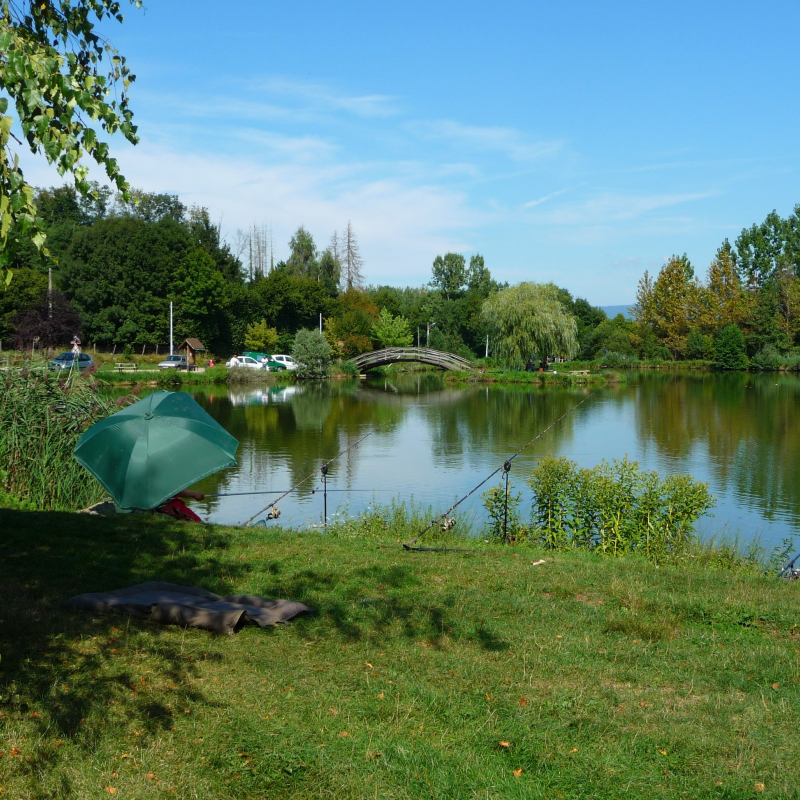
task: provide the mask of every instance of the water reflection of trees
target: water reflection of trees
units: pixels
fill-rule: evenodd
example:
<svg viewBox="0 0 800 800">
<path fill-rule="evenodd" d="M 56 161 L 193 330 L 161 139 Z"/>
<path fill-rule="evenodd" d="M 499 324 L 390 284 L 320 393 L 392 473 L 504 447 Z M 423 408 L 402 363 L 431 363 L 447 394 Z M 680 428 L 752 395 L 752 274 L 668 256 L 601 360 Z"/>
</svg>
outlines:
<svg viewBox="0 0 800 800">
<path fill-rule="evenodd" d="M 460 402 L 442 406 L 427 406 L 424 410 L 433 441 L 433 455 L 444 458 L 471 453 L 494 453 L 501 461 L 520 448 L 586 397 L 586 392 L 571 390 L 530 388 L 526 387 L 481 388 L 460 393 Z M 539 447 L 540 452 L 556 451 L 573 436 L 575 417 L 570 414 L 543 438 Z"/>
<path fill-rule="evenodd" d="M 776 510 L 797 514 L 800 510 L 800 434 L 800 381 L 794 378 L 735 373 L 731 374 L 705 374 L 698 376 L 647 376 L 642 378 L 637 391 L 636 418 L 640 439 L 655 445 L 661 455 L 677 462 L 686 459 L 697 446 L 707 449 L 709 468 L 717 481 L 754 505 L 769 519 Z"/>
<path fill-rule="evenodd" d="M 266 402 L 246 402 L 240 397 L 235 405 L 229 400 L 215 398 L 211 404 L 201 397 L 197 398 L 228 431 L 241 442 L 237 457 L 240 466 L 236 472 L 224 473 L 218 476 L 215 491 L 223 492 L 230 489 L 233 482 L 246 483 L 254 489 L 274 488 L 268 479 L 279 470 L 288 469 L 288 482 L 293 484 L 318 469 L 322 461 L 331 458 L 370 431 L 379 430 L 389 432 L 401 424 L 406 407 L 394 408 L 361 397 L 356 384 L 327 382 L 323 384 L 298 386 L 282 403 L 267 397 Z M 348 459 L 344 458 L 330 465 L 329 476 L 348 475 Z"/>
</svg>

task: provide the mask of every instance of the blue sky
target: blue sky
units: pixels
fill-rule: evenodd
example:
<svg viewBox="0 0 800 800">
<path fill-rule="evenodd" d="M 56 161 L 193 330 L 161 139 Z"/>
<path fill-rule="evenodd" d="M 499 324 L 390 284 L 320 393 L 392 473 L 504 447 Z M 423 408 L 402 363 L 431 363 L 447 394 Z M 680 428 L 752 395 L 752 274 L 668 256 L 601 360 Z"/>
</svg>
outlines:
<svg viewBox="0 0 800 800">
<path fill-rule="evenodd" d="M 105 28 L 138 77 L 130 93 L 142 143 L 136 149 L 118 142 L 120 165 L 135 187 L 177 193 L 187 203 L 207 206 L 229 238 L 253 223 L 272 225 L 277 259 L 287 255 L 290 234 L 302 223 L 322 246 L 350 220 L 359 238 L 368 282 L 418 286 L 428 280 L 433 257 L 448 250 L 483 254 L 493 275 L 502 281 L 551 280 L 598 305 L 632 302 L 641 272 L 657 270 L 670 254 L 686 252 L 702 275 L 720 243 L 775 209 L 784 216 L 800 201 L 799 73 L 797 53 L 800 9 L 796 3 L 418 3 L 390 4 L 191 0 L 148 0 L 145 11 L 126 10 L 126 23 Z M 57 182 L 41 164 L 25 159 L 28 177 L 38 184 Z"/>
</svg>

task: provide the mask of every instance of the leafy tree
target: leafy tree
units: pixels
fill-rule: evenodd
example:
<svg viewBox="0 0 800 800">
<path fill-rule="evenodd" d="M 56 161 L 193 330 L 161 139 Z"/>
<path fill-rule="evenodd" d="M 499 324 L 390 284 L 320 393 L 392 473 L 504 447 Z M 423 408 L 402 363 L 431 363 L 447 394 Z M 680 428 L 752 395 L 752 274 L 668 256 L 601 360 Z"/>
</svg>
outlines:
<svg viewBox="0 0 800 800">
<path fill-rule="evenodd" d="M 278 333 L 276 328 L 268 326 L 264 318 L 248 326 L 245 338 L 245 347 L 249 350 L 261 352 L 273 353 L 278 342 Z"/>
<path fill-rule="evenodd" d="M 485 265 L 485 261 L 483 256 L 479 254 L 471 255 L 469 267 L 467 272 L 466 281 L 468 290 L 476 292 L 486 297 L 492 290 L 496 288 L 496 284 L 492 279 L 489 269 Z"/>
<path fill-rule="evenodd" d="M 630 339 L 636 324 L 619 314 L 613 320 L 605 319 L 595 328 L 585 330 L 581 342 L 580 358 L 592 359 L 605 352 L 616 353 L 625 356 L 633 356 L 634 349 Z"/>
<path fill-rule="evenodd" d="M 298 367 L 295 373 L 298 378 L 307 379 L 316 379 L 326 377 L 332 361 L 331 348 L 323 336 L 317 331 L 305 329 L 300 329 L 295 336 L 292 358 L 297 362 Z"/>
<path fill-rule="evenodd" d="M 447 300 L 451 300 L 451 295 L 458 293 L 464 286 L 467 281 L 467 270 L 464 256 L 454 253 L 448 253 L 443 257 L 438 254 L 433 263 L 431 285 L 443 292 Z M 480 270 L 480 266 L 476 263 L 476 267 Z"/>
<path fill-rule="evenodd" d="M 483 314 L 489 328 L 494 351 L 501 360 L 509 366 L 521 369 L 529 359 L 537 356 L 546 357 L 553 355 L 571 357 L 577 350 L 577 328 L 574 318 L 567 313 L 560 301 L 557 288 L 552 284 L 522 283 L 492 295 L 483 305 Z"/>
<path fill-rule="evenodd" d="M 736 255 L 727 239 L 718 251 L 709 268 L 706 286 L 703 296 L 703 310 L 700 321 L 705 330 L 714 332 L 729 324 L 742 325 L 747 318 L 749 310 L 749 299 L 743 287 L 736 263 Z"/>
<path fill-rule="evenodd" d="M 328 340 L 341 356 L 348 358 L 372 350 L 372 329 L 379 316 L 378 309 L 372 301 L 367 293 L 352 288 L 339 296 L 335 314 L 326 321 L 326 335 Z"/>
<path fill-rule="evenodd" d="M 14 276 L 13 290 L 0 290 L 0 342 L 10 338 L 13 331 L 12 318 L 37 306 L 47 290 L 47 276 L 40 272 L 29 268 L 16 269 Z"/>
<path fill-rule="evenodd" d="M 225 297 L 223 276 L 216 270 L 212 257 L 203 249 L 198 248 L 185 256 L 171 280 L 170 295 L 173 301 L 176 321 L 176 332 L 179 337 L 196 337 L 213 350 L 219 337 L 221 317 L 224 311 Z"/>
<path fill-rule="evenodd" d="M 699 317 L 700 288 L 694 277 L 694 270 L 686 255 L 671 257 L 662 268 L 652 288 L 650 312 L 652 316 L 651 324 L 658 338 L 670 351 L 675 358 L 683 355 L 689 330 L 694 327 Z"/>
<path fill-rule="evenodd" d="M 252 285 L 252 317 L 249 322 L 264 318 L 270 326 L 276 327 L 280 334 L 317 325 L 320 312 L 328 317 L 336 306 L 336 302 L 327 292 L 325 286 L 314 278 L 294 276 L 276 268 L 265 277 L 257 279 Z"/>
<path fill-rule="evenodd" d="M 318 274 L 317 250 L 312 235 L 301 225 L 290 240 L 289 245 L 291 253 L 285 265 L 288 272 L 297 277 L 312 277 L 316 279 Z"/>
<path fill-rule="evenodd" d="M 732 370 L 745 369 L 747 365 L 745 336 L 736 324 L 728 324 L 720 330 L 716 337 L 715 344 L 717 363 L 718 368 L 725 370 Z"/>
<path fill-rule="evenodd" d="M 714 358 L 715 354 L 713 337 L 709 335 L 704 335 L 699 329 L 693 329 L 687 337 L 685 354 L 688 359 L 705 359 L 710 360 Z"/>
<path fill-rule="evenodd" d="M 407 347 L 413 345 L 413 335 L 409 328 L 408 321 L 402 316 L 393 316 L 385 307 L 379 314 L 378 320 L 372 328 L 372 337 L 380 343 L 381 347 Z"/>
<path fill-rule="evenodd" d="M 127 94 L 129 86 L 134 79 L 122 56 L 95 29 L 96 24 L 110 17 L 122 23 L 120 4 L 114 0 L 75 0 L 71 2 L 3 0 L 0 4 L 0 89 L 12 99 L 25 142 L 34 154 L 43 153 L 49 163 L 56 165 L 60 174 L 72 173 L 78 193 L 85 195 L 91 192 L 87 168 L 79 163 L 85 153 L 105 170 L 107 176 L 124 195 L 128 186 L 106 144 L 99 140 L 94 125 L 111 134 L 119 132 L 132 144 L 138 143 Z M 8 97 L 0 97 L 0 253 L 4 248 L 12 225 L 17 225 L 20 235 L 28 236 L 38 248 L 43 248 L 46 238 L 42 221 L 38 215 L 33 189 L 25 180 L 16 155 L 10 148 L 11 139 L 23 143 L 12 131 L 14 119 L 7 115 Z M 107 73 L 101 75 L 101 62 L 105 56 L 110 61 Z M 138 8 L 141 0 L 131 0 Z"/>
<path fill-rule="evenodd" d="M 79 314 L 65 296 L 55 290 L 50 298 L 46 293 L 42 295 L 38 303 L 31 308 L 17 314 L 11 321 L 14 331 L 14 340 L 18 349 L 22 349 L 35 343 L 40 347 L 64 346 L 77 333 L 81 331 L 81 319 Z"/>
<path fill-rule="evenodd" d="M 332 296 L 336 296 L 341 278 L 341 264 L 331 249 L 326 249 L 320 258 L 318 266 L 317 277 L 318 281 L 322 283 L 328 293 Z"/>
<path fill-rule="evenodd" d="M 777 271 L 784 264 L 790 264 L 795 271 L 800 271 L 800 206 L 799 204 L 785 221 L 774 211 L 768 214 L 764 222 L 743 230 L 736 242 L 737 260 L 741 276 L 748 288 L 752 290 L 761 287 L 774 278 Z"/>
</svg>

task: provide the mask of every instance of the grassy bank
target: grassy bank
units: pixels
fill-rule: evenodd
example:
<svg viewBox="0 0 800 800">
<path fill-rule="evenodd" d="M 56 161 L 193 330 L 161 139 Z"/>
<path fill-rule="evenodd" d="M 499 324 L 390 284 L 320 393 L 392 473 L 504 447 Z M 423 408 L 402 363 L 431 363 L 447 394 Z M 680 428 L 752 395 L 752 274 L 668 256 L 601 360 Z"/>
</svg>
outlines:
<svg viewBox="0 0 800 800">
<path fill-rule="evenodd" d="M 800 666 L 796 628 L 797 585 L 718 570 L 658 568 L 640 559 L 604 559 L 591 554 L 544 554 L 545 565 L 531 565 L 541 555 L 529 549 L 491 548 L 464 553 L 406 553 L 388 541 L 186 525 L 141 517 L 106 520 L 66 514 L 0 511 L 0 786 L 5 797 L 35 798 L 148 797 L 278 798 L 561 797 L 747 798 L 796 796 L 793 756 L 800 746 Z M 230 639 L 118 617 L 60 613 L 54 603 L 80 592 L 106 589 L 156 578 L 208 588 L 223 594 L 240 592 L 299 599 L 318 609 L 317 615 L 276 630 L 247 629 Z"/>
<path fill-rule="evenodd" d="M 538 386 L 561 386 L 584 385 L 600 386 L 627 381 L 625 375 L 614 371 L 591 371 L 575 368 L 567 364 L 557 366 L 556 372 L 531 372 L 500 369 L 472 370 L 468 372 L 449 371 L 444 374 L 444 381 L 455 384 L 467 383 L 528 384 Z M 571 374 L 578 370 L 583 374 Z"/>
</svg>

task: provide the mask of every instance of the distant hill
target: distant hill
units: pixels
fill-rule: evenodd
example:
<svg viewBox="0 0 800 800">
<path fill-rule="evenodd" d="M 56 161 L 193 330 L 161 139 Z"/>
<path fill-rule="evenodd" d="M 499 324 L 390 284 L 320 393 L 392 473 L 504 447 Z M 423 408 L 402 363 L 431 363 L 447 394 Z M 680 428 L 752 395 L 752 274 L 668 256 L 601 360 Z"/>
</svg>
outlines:
<svg viewBox="0 0 800 800">
<path fill-rule="evenodd" d="M 629 305 L 618 305 L 599 307 L 605 312 L 610 320 L 619 314 L 621 314 L 626 318 L 630 319 L 632 316 L 629 310 L 633 303 Z"/>
</svg>

